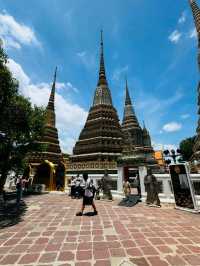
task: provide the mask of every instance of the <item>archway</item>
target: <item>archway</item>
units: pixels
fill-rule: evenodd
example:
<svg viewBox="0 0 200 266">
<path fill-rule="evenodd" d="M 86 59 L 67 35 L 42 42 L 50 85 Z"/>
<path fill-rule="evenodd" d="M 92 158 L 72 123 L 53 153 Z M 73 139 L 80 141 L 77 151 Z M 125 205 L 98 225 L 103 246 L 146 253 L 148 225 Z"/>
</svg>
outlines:
<svg viewBox="0 0 200 266">
<path fill-rule="evenodd" d="M 40 164 L 37 168 L 36 173 L 33 180 L 33 184 L 44 184 L 46 188 L 46 190 L 51 190 L 49 191 L 55 190 L 56 187 L 55 176 L 54 164 L 50 162 L 47 160 L 44 161 L 44 162 Z"/>
<path fill-rule="evenodd" d="M 59 163 L 56 168 L 55 178 L 56 184 L 56 190 L 59 190 L 64 191 L 65 183 L 65 166 L 63 162 L 59 162 Z"/>
</svg>

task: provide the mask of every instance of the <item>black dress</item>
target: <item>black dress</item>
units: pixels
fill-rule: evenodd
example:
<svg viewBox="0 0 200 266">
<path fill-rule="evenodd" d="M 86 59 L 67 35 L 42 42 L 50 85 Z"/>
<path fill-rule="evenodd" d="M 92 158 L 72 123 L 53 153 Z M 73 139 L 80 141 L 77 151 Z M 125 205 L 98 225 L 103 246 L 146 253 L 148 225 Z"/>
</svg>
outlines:
<svg viewBox="0 0 200 266">
<path fill-rule="evenodd" d="M 92 205 L 94 197 L 95 196 L 89 197 L 84 195 L 83 198 L 83 205 Z"/>
</svg>

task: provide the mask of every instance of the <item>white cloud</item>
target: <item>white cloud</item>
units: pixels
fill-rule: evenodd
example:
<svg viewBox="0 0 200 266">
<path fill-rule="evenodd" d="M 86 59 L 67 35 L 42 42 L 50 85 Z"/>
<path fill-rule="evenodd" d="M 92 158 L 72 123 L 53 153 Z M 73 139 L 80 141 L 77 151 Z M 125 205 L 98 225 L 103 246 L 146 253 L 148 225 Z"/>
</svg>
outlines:
<svg viewBox="0 0 200 266">
<path fill-rule="evenodd" d="M 183 12 L 178 20 L 179 25 L 180 24 L 183 24 L 186 20 L 186 14 L 187 13 Z"/>
<path fill-rule="evenodd" d="M 33 30 L 29 27 L 23 24 L 16 21 L 15 18 L 7 13 L 0 13 L 0 37 L 3 41 L 4 44 L 6 48 L 11 48 L 20 49 L 22 44 L 23 45 L 40 45 L 39 41 L 37 39 Z"/>
<path fill-rule="evenodd" d="M 194 28 L 190 30 L 189 34 L 189 38 L 193 39 L 194 37 L 196 40 L 197 36 L 197 33 L 196 28 Z"/>
<path fill-rule="evenodd" d="M 138 109 L 148 110 L 148 113 L 151 114 L 161 112 L 165 110 L 171 106 L 176 103 L 183 97 L 183 93 L 182 93 L 179 88 L 175 93 L 176 94 L 172 95 L 167 99 L 168 98 L 162 99 L 157 98 L 153 95 L 149 95 L 145 94 L 144 96 L 142 93 L 141 97 L 141 100 L 136 103 Z"/>
<path fill-rule="evenodd" d="M 87 51 L 83 51 L 76 53 L 76 55 L 82 64 L 89 70 L 94 69 L 96 65 L 96 59 L 94 55 L 95 54 L 90 53 Z"/>
<path fill-rule="evenodd" d="M 72 91 L 77 93 L 80 91 L 75 87 L 69 82 L 65 83 L 63 83 L 57 82 L 56 85 L 57 90 Z"/>
<path fill-rule="evenodd" d="M 113 73 L 112 79 L 115 81 L 119 81 L 120 79 L 124 79 L 126 75 L 129 68 L 127 64 L 126 66 L 118 68 L 115 69 Z"/>
<path fill-rule="evenodd" d="M 70 90 L 72 90 L 77 93 L 80 91 L 69 82 L 67 82 L 66 87 Z"/>
<path fill-rule="evenodd" d="M 81 58 L 86 56 L 86 51 L 81 51 L 83 52 L 79 52 L 78 51 L 77 56 Z"/>
<path fill-rule="evenodd" d="M 152 147 L 153 145 L 154 150 L 173 150 L 171 149 L 177 150 L 177 145 L 173 144 L 164 144 L 160 143 L 152 142 Z"/>
<path fill-rule="evenodd" d="M 190 114 L 182 114 L 181 117 L 181 119 L 186 119 L 190 117 Z"/>
<path fill-rule="evenodd" d="M 162 129 L 167 132 L 174 132 L 178 131 L 182 128 L 182 124 L 175 122 L 171 122 L 166 124 L 165 124 Z"/>
<path fill-rule="evenodd" d="M 66 98 L 64 98 L 57 90 L 55 98 L 56 119 L 56 123 L 58 131 L 60 138 L 60 143 L 63 151 L 71 153 L 73 145 L 74 145 L 75 141 L 78 137 L 79 132 L 82 128 L 87 116 L 87 112 L 83 108 L 78 105 L 71 102 Z M 32 83 L 30 79 L 24 71 L 20 65 L 13 60 L 9 58 L 8 66 L 11 71 L 13 75 L 19 82 L 19 89 L 22 94 L 30 99 L 32 103 L 38 106 L 46 106 L 48 102 L 49 97 L 51 88 L 51 84 L 47 83 L 42 83 L 36 84 Z M 67 84 L 63 83 L 58 83 L 58 88 L 65 88 L 69 87 L 74 88 L 72 84 L 69 81 Z"/>
<path fill-rule="evenodd" d="M 183 34 L 178 31 L 179 30 L 174 30 L 169 36 L 168 38 L 172 43 L 177 44 L 179 41 L 182 35 Z"/>
<path fill-rule="evenodd" d="M 10 70 L 13 74 L 14 77 L 19 81 L 20 87 L 21 89 L 26 87 L 30 82 L 30 78 L 26 75 L 21 66 L 22 65 L 20 65 L 13 60 L 11 59 L 9 59 L 8 64 L 8 66 Z"/>
</svg>

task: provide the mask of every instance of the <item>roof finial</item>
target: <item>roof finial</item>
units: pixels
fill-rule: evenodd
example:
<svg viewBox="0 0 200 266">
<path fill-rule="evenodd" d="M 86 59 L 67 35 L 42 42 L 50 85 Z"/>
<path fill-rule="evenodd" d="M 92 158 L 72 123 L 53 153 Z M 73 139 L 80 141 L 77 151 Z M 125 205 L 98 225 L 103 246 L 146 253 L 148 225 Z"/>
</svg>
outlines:
<svg viewBox="0 0 200 266">
<path fill-rule="evenodd" d="M 125 96 L 124 113 L 122 125 L 128 121 L 129 121 L 128 124 L 131 117 L 132 122 L 130 123 L 134 123 L 136 127 L 139 127 L 139 124 L 137 118 L 135 114 L 134 108 L 132 104 L 129 92 L 128 85 L 127 77 L 125 77 L 125 84 L 126 82 L 125 89 Z"/>
<path fill-rule="evenodd" d="M 128 85 L 127 76 L 125 80 L 126 80 L 126 85 L 125 90 L 126 94 L 125 99 L 125 105 L 132 105 L 130 95 L 129 94 Z"/>
<path fill-rule="evenodd" d="M 57 71 L 57 66 L 56 66 L 54 74 L 54 78 L 53 83 L 56 83 Z"/>
<path fill-rule="evenodd" d="M 55 93 L 56 77 L 57 77 L 57 66 L 56 66 L 54 74 L 53 82 L 50 96 L 49 100 L 48 107 L 50 107 L 50 109 L 54 109 L 54 105 Z"/>
<path fill-rule="evenodd" d="M 126 88 L 127 90 L 128 88 L 128 86 L 127 75 L 125 75 Z"/>
<path fill-rule="evenodd" d="M 107 85 L 107 82 L 105 73 L 104 58 L 103 43 L 103 30 L 101 30 L 101 38 L 100 43 L 101 47 L 100 48 L 100 64 L 99 75 L 98 86 L 101 85 Z"/>
<path fill-rule="evenodd" d="M 101 46 L 103 46 L 103 30 L 101 28 Z"/>
</svg>

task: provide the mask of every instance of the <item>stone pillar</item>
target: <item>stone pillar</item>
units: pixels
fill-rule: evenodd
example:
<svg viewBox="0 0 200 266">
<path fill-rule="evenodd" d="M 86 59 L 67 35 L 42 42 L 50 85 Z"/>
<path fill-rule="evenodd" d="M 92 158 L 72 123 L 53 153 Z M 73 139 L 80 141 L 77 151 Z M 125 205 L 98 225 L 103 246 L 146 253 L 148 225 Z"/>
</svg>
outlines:
<svg viewBox="0 0 200 266">
<path fill-rule="evenodd" d="M 117 184 L 117 188 L 118 192 L 122 193 L 123 191 L 123 187 L 124 173 L 124 169 L 121 165 L 119 168 L 118 166 L 118 171 Z"/>
<path fill-rule="evenodd" d="M 147 170 L 146 166 L 140 166 L 139 169 L 139 175 L 140 181 L 141 191 L 142 201 L 145 201 L 146 199 L 146 195 L 144 183 L 144 178 L 147 174 Z"/>
</svg>

